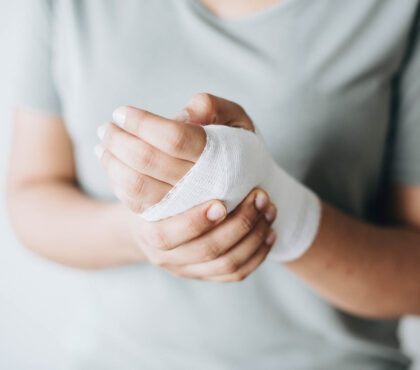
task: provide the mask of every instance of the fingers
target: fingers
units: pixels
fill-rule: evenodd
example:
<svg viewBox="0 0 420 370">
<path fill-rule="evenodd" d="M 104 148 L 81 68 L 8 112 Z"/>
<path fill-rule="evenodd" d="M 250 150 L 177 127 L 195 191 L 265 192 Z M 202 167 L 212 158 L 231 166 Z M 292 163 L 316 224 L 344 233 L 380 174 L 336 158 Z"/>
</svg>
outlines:
<svg viewBox="0 0 420 370">
<path fill-rule="evenodd" d="M 271 247 L 266 244 L 262 244 L 258 250 L 252 258 L 245 264 L 235 272 L 229 274 L 207 277 L 205 280 L 216 282 L 225 282 L 223 283 L 232 282 L 238 282 L 243 280 L 260 266 L 267 256 L 271 248 Z"/>
<path fill-rule="evenodd" d="M 195 264 L 190 264 L 180 267 L 179 271 L 184 276 L 196 278 L 221 275 L 232 274 L 239 270 L 244 265 L 253 257 L 261 245 L 265 242 L 271 225 L 266 221 L 264 217 L 261 217 L 252 231 L 242 240 L 223 255 L 213 260 L 206 262 Z"/>
<path fill-rule="evenodd" d="M 263 191 L 259 189 L 251 192 L 233 213 L 229 215 L 225 221 L 205 234 L 197 237 L 197 238 L 171 251 L 166 256 L 168 263 L 179 263 L 180 260 L 184 264 L 196 263 L 213 260 L 224 254 L 235 245 L 251 231 L 259 218 L 266 210 L 268 203 L 268 195 Z"/>
<path fill-rule="evenodd" d="M 220 201 L 214 200 L 195 207 L 179 215 L 163 220 L 149 224 L 147 233 L 142 233 L 142 240 L 143 250 L 150 262 L 166 269 L 177 276 L 205 280 L 225 282 L 242 280 L 258 267 L 262 263 L 275 240 L 275 232 L 270 227 L 276 216 L 276 209 L 273 204 L 269 202 L 268 195 L 259 188 L 251 192 L 234 213 L 226 218 L 226 209 Z"/>
<path fill-rule="evenodd" d="M 110 122 L 98 128 L 98 135 L 102 141 L 102 146 L 110 152 L 123 163 L 135 170 L 143 174 L 169 184 L 173 186 L 188 172 L 193 165 L 193 162 L 175 158 L 165 153 L 115 125 Z"/>
<path fill-rule="evenodd" d="M 225 219 L 227 213 L 225 205 L 221 201 L 213 200 L 199 205 L 188 210 L 181 214 L 162 220 L 151 223 L 151 231 L 146 237 L 146 243 L 154 248 L 158 252 L 165 252 L 165 262 L 168 264 L 170 256 L 169 252 L 180 245 L 200 236 L 208 231 Z"/>
<path fill-rule="evenodd" d="M 184 109 L 176 115 L 174 119 L 194 123 L 198 123 L 202 125 L 215 124 L 227 125 L 234 127 L 241 127 L 249 130 L 254 131 L 254 126 L 250 118 L 241 106 L 231 101 L 206 93 L 200 93 L 193 96 Z"/>
<path fill-rule="evenodd" d="M 109 177 L 116 196 L 129 208 L 136 213 L 141 213 L 147 208 L 161 200 L 168 192 L 171 188 L 171 186 L 163 182 L 154 179 L 146 175 L 141 174 L 124 164 L 104 148 L 99 146 L 96 150 L 96 152 Z"/>
<path fill-rule="evenodd" d="M 206 135 L 204 130 L 199 126 L 191 124 L 178 122 L 159 116 L 144 110 L 128 106 L 122 106 L 114 111 L 113 118 L 116 123 L 125 130 L 167 154 L 173 157 L 190 161 L 196 162 L 205 147 L 206 141 Z"/>
</svg>

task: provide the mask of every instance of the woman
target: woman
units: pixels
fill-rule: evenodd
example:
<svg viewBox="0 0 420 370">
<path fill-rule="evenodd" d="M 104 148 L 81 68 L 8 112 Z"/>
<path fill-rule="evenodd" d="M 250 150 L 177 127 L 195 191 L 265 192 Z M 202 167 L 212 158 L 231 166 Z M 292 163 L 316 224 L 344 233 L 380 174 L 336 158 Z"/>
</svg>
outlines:
<svg viewBox="0 0 420 370">
<path fill-rule="evenodd" d="M 78 304 L 82 316 L 73 328 L 66 367 L 75 369 L 406 369 L 410 361 L 399 351 L 396 333 L 398 316 L 420 313 L 420 160 L 420 83 L 417 77 L 420 67 L 418 0 L 357 0 L 350 2 L 328 0 L 202 1 L 36 1 L 28 2 L 19 91 L 8 193 L 10 212 L 18 236 L 30 250 L 60 263 L 80 268 L 95 269 L 88 304 Z M 153 222 L 136 216 L 161 200 L 192 168 L 203 152 L 207 136 L 200 124 L 232 124 L 252 131 L 256 124 L 279 168 L 299 181 L 290 191 L 315 195 L 314 221 L 309 241 L 293 259 L 265 259 L 276 239 L 275 218 L 290 223 L 295 203 L 285 208 L 262 188 L 251 191 L 234 211 L 228 214 L 223 202 L 213 199 L 176 215 Z M 96 151 L 105 172 L 91 152 L 97 140 L 95 131 L 119 105 L 113 121 L 98 129 L 101 142 Z M 317 217 L 315 203 L 322 207 Z"/>
</svg>

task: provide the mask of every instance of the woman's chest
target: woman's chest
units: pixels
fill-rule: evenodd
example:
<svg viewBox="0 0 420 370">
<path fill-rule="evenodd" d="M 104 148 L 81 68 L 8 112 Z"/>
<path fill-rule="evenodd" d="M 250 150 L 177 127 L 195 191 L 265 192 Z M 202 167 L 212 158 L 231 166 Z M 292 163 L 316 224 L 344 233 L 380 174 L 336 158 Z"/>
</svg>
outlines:
<svg viewBox="0 0 420 370">
<path fill-rule="evenodd" d="M 146 2 L 127 2 L 127 7 L 111 9 L 103 5 L 101 20 L 96 19 L 97 9 L 73 9 L 75 24 L 64 24 L 58 32 L 55 66 L 66 119 L 76 147 L 83 153 L 94 143 L 96 126 L 109 119 L 112 111 L 118 105 L 128 104 L 141 107 L 166 116 L 174 115 L 195 93 L 204 91 L 235 101 L 242 105 L 260 129 L 274 158 L 288 171 L 337 203 L 347 195 L 356 191 L 365 194 L 371 192 L 379 176 L 386 143 L 392 90 L 392 78 L 401 61 L 410 22 L 410 9 L 401 9 L 396 2 L 356 1 L 350 5 L 341 5 L 325 0 L 311 3 L 305 0 L 294 0 L 296 6 L 283 9 L 279 8 L 262 22 L 242 23 L 222 23 L 205 13 L 201 13 L 183 2 L 178 3 L 157 1 L 151 5 Z M 374 24 L 385 22 L 392 13 L 398 15 L 398 21 L 383 35 Z M 90 171 L 84 171 L 83 176 L 91 177 Z"/>
</svg>

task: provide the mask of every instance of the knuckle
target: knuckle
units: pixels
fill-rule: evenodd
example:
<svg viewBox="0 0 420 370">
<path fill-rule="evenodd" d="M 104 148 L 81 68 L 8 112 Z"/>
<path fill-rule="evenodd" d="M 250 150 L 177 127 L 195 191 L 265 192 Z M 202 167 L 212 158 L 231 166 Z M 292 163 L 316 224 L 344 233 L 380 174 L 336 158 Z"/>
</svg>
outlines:
<svg viewBox="0 0 420 370">
<path fill-rule="evenodd" d="M 239 227 L 244 233 L 248 233 L 252 230 L 254 222 L 254 218 L 252 214 L 247 212 L 240 212 L 237 217 L 238 217 L 237 222 L 239 226 Z"/>
<path fill-rule="evenodd" d="M 134 199 L 131 198 L 124 200 L 124 202 L 123 202 L 132 212 L 137 213 L 142 213 L 144 209 L 143 204 L 139 199 Z"/>
<path fill-rule="evenodd" d="M 217 108 L 215 99 L 213 95 L 206 93 L 199 93 L 194 96 L 193 101 L 196 105 L 197 105 L 204 115 L 206 123 L 215 123 L 217 115 L 216 114 L 216 108 Z"/>
<path fill-rule="evenodd" d="M 219 250 L 217 247 L 216 243 L 212 242 L 203 242 L 202 251 L 202 257 L 203 261 L 208 261 L 216 259 L 219 255 Z"/>
<path fill-rule="evenodd" d="M 209 108 L 214 108 L 214 98 L 211 94 L 203 92 L 199 92 L 201 93 L 197 93 L 193 98 L 193 101 L 200 104 L 204 107 Z"/>
<path fill-rule="evenodd" d="M 126 188 L 128 195 L 133 196 L 137 196 L 141 194 L 142 194 L 144 188 L 145 182 L 144 178 L 143 176 L 139 174 L 134 174 L 127 183 Z"/>
<path fill-rule="evenodd" d="M 178 127 L 177 127 L 173 130 L 173 134 L 169 136 L 169 148 L 171 152 L 178 153 L 183 152 L 186 147 L 187 143 L 188 142 L 186 133 L 184 129 L 180 126 Z"/>
<path fill-rule="evenodd" d="M 232 281 L 235 282 L 240 282 L 244 280 L 247 276 L 246 274 L 242 273 L 236 273 L 232 275 Z"/>
<path fill-rule="evenodd" d="M 147 117 L 147 112 L 144 110 L 132 107 L 133 106 L 124 106 L 126 113 L 127 118 L 126 119 L 126 123 L 130 124 L 138 131 L 140 125 Z"/>
<path fill-rule="evenodd" d="M 238 264 L 236 260 L 230 257 L 227 257 L 223 259 L 221 263 L 222 269 L 224 272 L 225 273 L 230 274 L 235 273 L 238 269 Z"/>
<path fill-rule="evenodd" d="M 198 217 L 189 217 L 186 222 L 186 229 L 190 236 L 191 235 L 196 235 L 201 233 L 201 229 L 199 219 Z"/>
<path fill-rule="evenodd" d="M 159 229 L 157 229 L 153 234 L 153 242 L 152 242 L 154 246 L 161 250 L 168 250 L 170 249 L 170 245 L 167 238 L 166 233 Z"/>
<path fill-rule="evenodd" d="M 153 264 L 160 267 L 164 267 L 167 266 L 167 263 L 165 259 L 162 254 L 156 253 L 154 255 L 149 257 L 149 261 Z"/>
<path fill-rule="evenodd" d="M 136 134 L 137 136 L 140 135 L 140 128 L 142 123 L 147 117 L 147 112 L 141 109 L 135 108 L 131 106 L 124 106 L 124 110 L 126 111 L 126 119 L 124 123 L 124 129 L 128 129 Z"/>
<path fill-rule="evenodd" d="M 125 107 L 130 114 L 131 114 L 133 118 L 139 121 L 142 121 L 146 119 L 148 114 L 149 113 L 145 110 L 141 109 L 137 109 L 130 106 L 125 106 Z"/>
<path fill-rule="evenodd" d="M 145 147 L 138 150 L 136 151 L 135 158 L 136 166 L 140 169 L 146 170 L 152 168 L 154 161 L 155 155 L 152 149 Z"/>
</svg>

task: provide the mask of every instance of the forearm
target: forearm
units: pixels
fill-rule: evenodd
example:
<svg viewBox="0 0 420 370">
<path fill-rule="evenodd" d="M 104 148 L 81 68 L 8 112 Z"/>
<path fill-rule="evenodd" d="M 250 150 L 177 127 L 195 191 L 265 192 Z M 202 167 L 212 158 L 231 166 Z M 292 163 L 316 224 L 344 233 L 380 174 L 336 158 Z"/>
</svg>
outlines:
<svg viewBox="0 0 420 370">
<path fill-rule="evenodd" d="M 327 299 L 344 310 L 367 317 L 384 318 L 400 316 L 406 314 L 420 314 L 420 233 L 413 229 L 382 227 L 368 224 L 349 217 L 328 205 L 323 205 L 322 219 L 318 233 L 310 249 L 300 258 L 294 261 L 286 263 L 286 266 Z"/>
<path fill-rule="evenodd" d="M 126 221 L 128 212 L 118 203 L 101 202 L 90 198 L 85 195 L 73 184 L 64 180 L 47 180 L 39 183 L 23 184 L 15 184 L 9 187 L 8 196 L 9 209 L 13 225 L 19 238 L 25 246 L 40 255 L 62 264 L 80 268 L 94 269 L 108 267 L 137 262 L 144 260 L 144 256 L 131 237 Z"/>
</svg>

